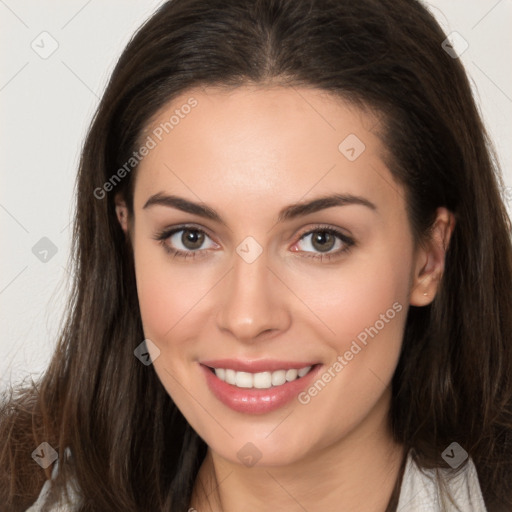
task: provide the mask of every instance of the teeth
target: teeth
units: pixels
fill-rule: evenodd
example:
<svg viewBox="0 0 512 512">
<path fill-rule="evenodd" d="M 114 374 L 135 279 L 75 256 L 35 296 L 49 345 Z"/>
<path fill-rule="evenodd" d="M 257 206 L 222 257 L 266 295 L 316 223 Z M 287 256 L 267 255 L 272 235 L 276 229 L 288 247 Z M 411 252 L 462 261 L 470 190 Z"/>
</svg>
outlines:
<svg viewBox="0 0 512 512">
<path fill-rule="evenodd" d="M 306 367 L 299 370 L 298 371 L 298 377 L 302 377 L 304 376 L 310 371 L 311 367 Z"/>
<path fill-rule="evenodd" d="M 270 388 L 272 384 L 271 376 L 271 372 L 260 372 L 262 373 L 257 373 L 253 375 L 252 380 L 253 378 L 253 387 L 260 389 L 263 389 Z"/>
<path fill-rule="evenodd" d="M 294 369 L 290 369 L 286 371 L 286 379 L 289 383 L 290 382 L 296 379 L 298 375 L 298 370 Z"/>
<path fill-rule="evenodd" d="M 271 373 L 271 382 L 272 386 L 278 386 L 284 384 L 286 381 L 286 371 L 284 370 L 280 370 Z"/>
<path fill-rule="evenodd" d="M 256 373 L 243 372 L 239 372 L 231 369 L 215 368 L 215 375 L 221 380 L 241 388 L 246 388 L 267 389 L 273 386 L 280 386 L 287 382 L 291 382 L 308 374 L 312 367 L 308 366 L 300 369 L 278 370 L 273 372 L 268 371 Z"/>
<path fill-rule="evenodd" d="M 230 384 L 235 385 L 236 383 L 236 373 L 234 370 L 230 369 L 226 369 L 225 372 L 225 381 Z M 217 369 L 216 372 L 217 377 L 221 378 L 221 376 L 217 374 Z"/>
<path fill-rule="evenodd" d="M 247 372 L 236 372 L 236 386 L 239 387 L 245 388 L 249 388 L 253 387 L 253 378 L 251 374 Z"/>
</svg>

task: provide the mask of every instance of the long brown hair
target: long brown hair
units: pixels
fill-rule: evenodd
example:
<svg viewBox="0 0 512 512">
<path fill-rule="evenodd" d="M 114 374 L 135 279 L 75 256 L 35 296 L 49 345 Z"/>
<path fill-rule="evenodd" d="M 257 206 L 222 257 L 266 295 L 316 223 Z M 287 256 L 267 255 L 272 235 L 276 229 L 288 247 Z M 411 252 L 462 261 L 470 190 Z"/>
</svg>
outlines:
<svg viewBox="0 0 512 512">
<path fill-rule="evenodd" d="M 81 511 L 187 511 L 195 478 L 207 449 L 166 393 L 151 366 L 142 365 L 132 352 L 144 340 L 137 297 L 131 247 L 115 218 L 114 191 L 123 193 L 131 213 L 136 165 L 111 187 L 104 187 L 136 151 L 149 120 L 168 102 L 191 87 L 206 85 L 237 87 L 249 83 L 319 88 L 381 114 L 389 169 L 405 190 L 411 227 L 418 244 L 428 236 L 437 206 L 446 206 L 457 218 L 438 294 L 430 306 L 409 308 L 401 356 L 392 382 L 393 396 L 390 417 L 396 439 L 413 452 L 420 467 L 447 467 L 440 454 L 454 440 L 468 452 L 476 466 L 488 510 L 512 509 L 512 254 L 509 220 L 500 194 L 501 178 L 463 66 L 441 48 L 446 36 L 430 13 L 416 0 L 174 0 L 163 4 L 133 37 L 118 62 L 92 122 L 82 152 L 77 182 L 72 254 L 74 277 L 67 319 L 49 367 L 37 383 L 17 389 L 4 397 L 0 425 L 0 503 L 10 511 L 24 510 L 36 497 L 52 468 L 43 471 L 29 456 L 43 440 L 63 454 L 68 445 L 72 451 L 72 462 L 62 465 L 56 486 L 74 475 L 84 499 Z M 398 485 L 392 500 L 396 504 Z"/>
</svg>

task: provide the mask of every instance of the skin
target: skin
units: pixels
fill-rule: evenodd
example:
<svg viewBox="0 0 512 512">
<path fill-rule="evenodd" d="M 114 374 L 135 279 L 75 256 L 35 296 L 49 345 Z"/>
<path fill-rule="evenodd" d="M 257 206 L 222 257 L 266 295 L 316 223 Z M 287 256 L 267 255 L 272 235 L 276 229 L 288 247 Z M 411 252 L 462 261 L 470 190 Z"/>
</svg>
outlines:
<svg viewBox="0 0 512 512">
<path fill-rule="evenodd" d="M 153 364 L 160 381 L 192 426 L 207 443 L 209 452 L 200 470 L 190 505 L 199 510 L 234 511 L 285 510 L 361 510 L 383 512 L 388 503 L 404 452 L 392 439 L 388 418 L 391 397 L 390 384 L 398 360 L 408 305 L 423 306 L 433 301 L 444 266 L 445 251 L 454 225 L 453 214 L 440 207 L 430 241 L 415 246 L 406 212 L 404 188 L 395 181 L 383 161 L 386 150 L 378 136 L 378 118 L 318 89 L 244 86 L 230 91 L 218 88 L 192 89 L 165 106 L 146 128 L 147 135 L 193 95 L 199 103 L 142 161 L 137 172 L 134 193 L 134 217 L 130 217 L 121 195 L 116 195 L 116 209 L 120 224 L 133 243 L 138 294 L 145 335 L 161 350 Z M 232 358 L 316 361 L 328 369 L 360 333 L 377 321 L 395 302 L 404 307 L 306 406 L 296 400 L 273 412 L 256 415 L 234 412 L 211 394 L 197 361 L 209 359 Z M 154 237 L 161 229 L 190 223 L 207 233 L 198 258 L 173 258 Z M 359 204 L 332 207 L 278 224 L 278 211 L 290 204 L 334 193 L 361 195 L 376 206 L 375 210 Z M 324 262 L 306 256 L 323 254 L 306 234 L 317 226 L 338 228 L 356 241 L 349 251 Z M 166 206 L 143 207 L 150 196 L 160 192 L 207 204 L 221 215 L 226 225 Z M 350 162 L 337 146 L 350 134 L 356 134 L 366 147 L 357 159 Z M 253 263 L 247 263 L 235 250 L 248 235 L 254 238 L 264 251 Z M 236 453 L 249 441 L 257 448 L 262 458 L 251 468 L 241 463 Z M 174 247 L 192 252 L 181 240 L 182 231 L 173 237 Z M 343 244 L 338 238 L 326 251 L 334 254 Z"/>
</svg>

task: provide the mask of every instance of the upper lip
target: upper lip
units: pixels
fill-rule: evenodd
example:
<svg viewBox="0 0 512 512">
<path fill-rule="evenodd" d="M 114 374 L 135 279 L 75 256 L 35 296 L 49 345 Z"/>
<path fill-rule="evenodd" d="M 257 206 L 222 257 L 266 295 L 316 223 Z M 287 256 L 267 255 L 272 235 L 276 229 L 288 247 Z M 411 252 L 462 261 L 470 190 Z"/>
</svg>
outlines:
<svg viewBox="0 0 512 512">
<path fill-rule="evenodd" d="M 200 364 L 213 368 L 234 369 L 232 370 L 253 373 L 268 371 L 272 371 L 294 369 L 300 369 L 306 367 L 315 365 L 315 362 L 283 361 L 268 359 L 252 360 L 230 359 L 218 359 L 216 360 L 210 360 L 200 361 Z"/>
</svg>

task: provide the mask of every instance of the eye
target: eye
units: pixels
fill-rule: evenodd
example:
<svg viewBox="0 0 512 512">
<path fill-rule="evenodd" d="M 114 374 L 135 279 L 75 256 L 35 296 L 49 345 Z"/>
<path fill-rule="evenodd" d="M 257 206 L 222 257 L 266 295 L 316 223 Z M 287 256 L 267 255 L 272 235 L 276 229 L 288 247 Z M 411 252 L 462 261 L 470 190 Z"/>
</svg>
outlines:
<svg viewBox="0 0 512 512">
<path fill-rule="evenodd" d="M 294 247 L 298 246 L 302 243 L 303 248 L 295 249 L 291 249 L 297 252 L 306 252 L 317 251 L 317 254 L 309 254 L 303 256 L 317 258 L 321 260 L 325 259 L 329 260 L 333 257 L 341 256 L 343 253 L 348 252 L 351 247 L 355 245 L 354 240 L 336 228 L 323 226 L 316 226 L 315 228 L 303 234 L 300 239 Z"/>
<path fill-rule="evenodd" d="M 292 251 L 306 253 L 302 256 L 318 259 L 322 261 L 340 257 L 356 244 L 354 240 L 336 228 L 323 226 L 318 226 L 303 234 L 297 243 L 292 247 Z M 218 244 L 212 241 L 204 230 L 191 226 L 180 226 L 165 230 L 155 235 L 154 239 L 158 241 L 168 253 L 178 258 L 194 258 L 207 256 L 207 249 L 218 248 Z M 212 243 L 208 246 L 203 247 L 207 238 Z M 294 249 L 304 241 L 304 248 Z M 314 251 L 318 251 L 315 255 Z"/>
<path fill-rule="evenodd" d="M 185 258 L 190 257 L 194 258 L 201 254 L 204 254 L 203 250 L 219 247 L 212 240 L 212 245 L 203 248 L 206 239 L 211 240 L 209 236 L 201 229 L 190 226 L 181 226 L 159 232 L 154 238 L 159 241 L 166 251 L 176 257 L 181 257 Z"/>
</svg>

